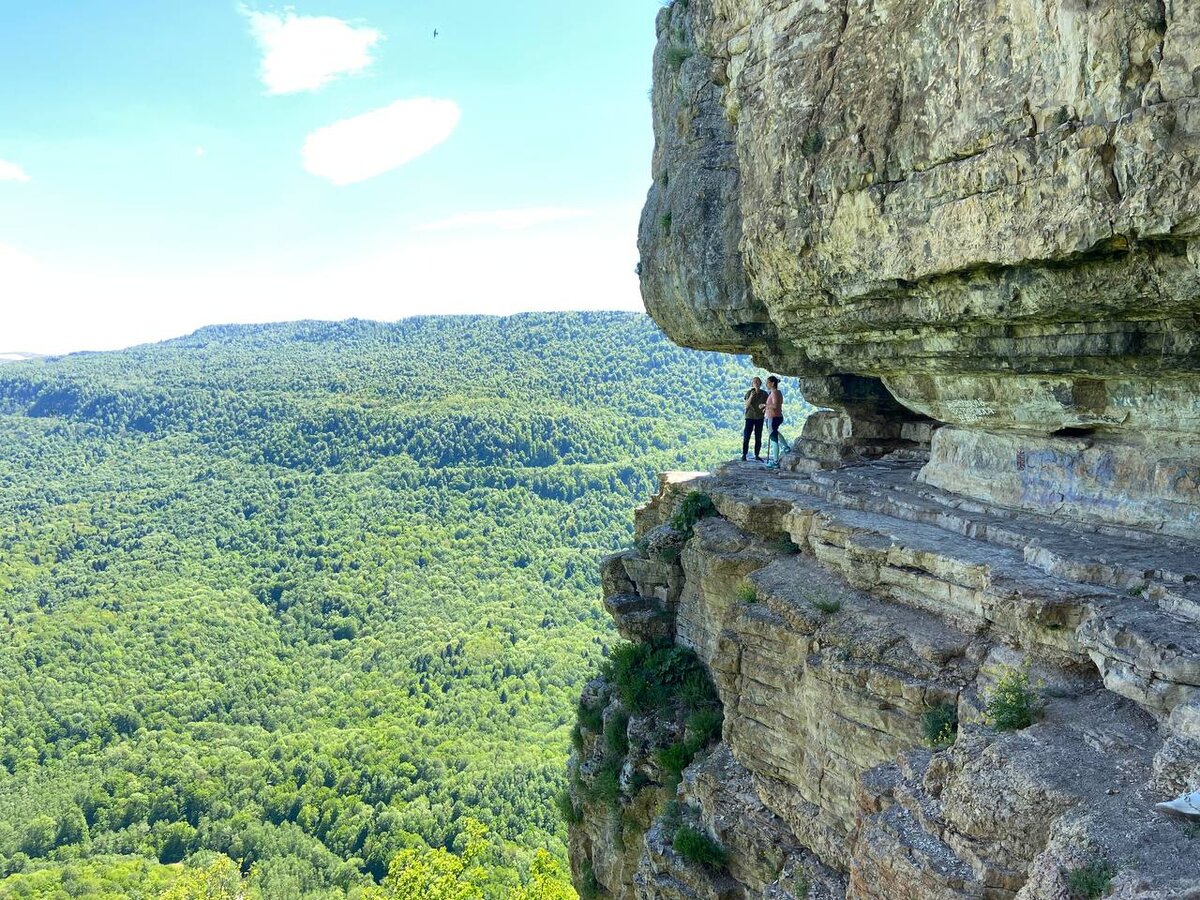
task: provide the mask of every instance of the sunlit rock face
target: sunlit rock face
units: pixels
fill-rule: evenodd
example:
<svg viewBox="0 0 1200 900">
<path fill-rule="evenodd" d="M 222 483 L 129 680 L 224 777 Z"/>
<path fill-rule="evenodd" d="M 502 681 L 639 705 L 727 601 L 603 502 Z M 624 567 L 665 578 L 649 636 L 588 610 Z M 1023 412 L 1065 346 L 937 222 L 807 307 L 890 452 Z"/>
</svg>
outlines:
<svg viewBox="0 0 1200 900">
<path fill-rule="evenodd" d="M 1197 535 L 1200 527 L 1200 4 L 1156 0 L 678 0 L 659 14 L 653 102 L 657 146 L 640 239 L 643 296 L 648 310 L 673 339 L 688 346 L 754 354 L 765 366 L 803 378 L 812 396 L 829 393 L 834 414 L 812 422 L 817 460 L 833 465 L 848 442 L 882 454 L 898 436 L 879 432 L 880 415 L 838 403 L 847 377 L 873 382 L 915 422 L 951 425 L 933 435 L 933 461 L 923 476 L 930 484 L 1036 510 L 1058 503 L 1068 515 Z M 905 416 L 884 415 L 898 433 Z"/>
</svg>

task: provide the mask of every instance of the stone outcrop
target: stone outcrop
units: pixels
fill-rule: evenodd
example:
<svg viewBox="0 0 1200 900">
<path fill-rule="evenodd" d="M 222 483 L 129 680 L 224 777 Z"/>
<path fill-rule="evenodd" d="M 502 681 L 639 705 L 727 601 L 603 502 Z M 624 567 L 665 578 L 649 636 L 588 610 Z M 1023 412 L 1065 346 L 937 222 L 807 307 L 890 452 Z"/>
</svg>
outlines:
<svg viewBox="0 0 1200 900">
<path fill-rule="evenodd" d="M 792 378 L 815 405 L 778 473 L 734 462 L 712 475 L 672 475 L 636 517 L 637 545 L 604 563 L 605 604 L 628 641 L 694 653 L 713 680 L 722 712 L 720 736 L 699 746 L 678 714 L 628 716 L 618 687 L 597 679 L 572 771 L 571 857 L 582 893 L 630 900 L 774 898 L 1049 900 L 1104 896 L 1143 900 L 1200 898 L 1200 825 L 1163 818 L 1153 804 L 1200 785 L 1200 3 L 1177 0 L 674 0 L 658 14 L 654 88 L 654 180 L 640 226 L 640 272 L 646 309 L 677 343 L 751 356 Z M 677 779 L 665 765 L 681 742 L 694 751 Z"/>
<path fill-rule="evenodd" d="M 677 788 L 655 768 L 653 751 L 679 738 L 678 724 L 630 716 L 620 793 L 603 805 L 584 800 L 606 738 L 591 734 L 572 764 L 582 821 L 571 829 L 575 872 L 595 895 L 623 898 L 912 898 L 1069 898 L 1071 875 L 1111 863 L 1113 897 L 1200 898 L 1200 830 L 1156 815 L 1152 804 L 1200 780 L 1200 545 L 1106 525 L 1094 527 L 965 499 L 917 480 L 919 461 L 888 459 L 809 473 L 778 474 L 734 463 L 714 475 L 673 476 L 637 517 L 638 547 L 607 559 L 603 571 L 609 607 L 623 635 L 635 641 L 666 642 L 694 650 L 712 675 L 725 714 L 721 741 L 695 757 Z M 987 703 L 998 682 L 1013 672 L 1028 672 L 1041 707 L 1029 727 L 1004 732 L 988 724 Z M 698 865 L 674 849 L 671 799 L 726 850 L 725 866 Z M 670 527 L 672 515 L 691 491 L 711 497 L 716 513 L 695 523 L 690 539 Z M 948 740 L 929 745 L 930 713 L 950 710 L 958 724 Z M 621 706 L 601 679 L 588 688 L 609 722 Z"/>
<path fill-rule="evenodd" d="M 1195 536 L 1200 530 L 1200 24 L 1200 7 L 1178 0 L 677 0 L 659 14 L 654 90 L 654 184 L 640 223 L 642 291 L 648 311 L 673 339 L 688 346 L 754 355 L 764 365 L 801 378 L 806 396 L 836 411 L 811 420 L 805 441 L 823 466 L 890 452 L 906 424 L 950 426 L 929 432 L 935 456 L 924 477 L 931 484 L 1034 510 L 1058 504 L 1073 515 Z"/>
</svg>

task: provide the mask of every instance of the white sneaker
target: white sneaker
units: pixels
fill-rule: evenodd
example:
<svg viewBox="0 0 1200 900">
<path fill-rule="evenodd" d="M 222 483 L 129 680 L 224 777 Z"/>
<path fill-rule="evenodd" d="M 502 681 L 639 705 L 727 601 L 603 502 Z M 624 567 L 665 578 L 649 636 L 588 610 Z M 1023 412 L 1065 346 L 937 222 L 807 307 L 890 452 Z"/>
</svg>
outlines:
<svg viewBox="0 0 1200 900">
<path fill-rule="evenodd" d="M 1200 790 L 1184 794 L 1174 800 L 1156 804 L 1155 808 L 1161 812 L 1190 819 L 1200 819 Z"/>
</svg>

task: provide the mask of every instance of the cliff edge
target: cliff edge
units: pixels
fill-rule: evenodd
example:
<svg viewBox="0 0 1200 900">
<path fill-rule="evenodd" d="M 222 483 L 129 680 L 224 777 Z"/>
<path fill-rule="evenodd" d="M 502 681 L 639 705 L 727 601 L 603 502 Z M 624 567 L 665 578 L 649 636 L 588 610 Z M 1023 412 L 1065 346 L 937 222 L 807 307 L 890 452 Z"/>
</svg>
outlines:
<svg viewBox="0 0 1200 900">
<path fill-rule="evenodd" d="M 1165 0 L 958 0 L 677 0 L 659 12 L 654 91 L 654 181 L 640 227 L 641 273 L 646 309 L 675 341 L 692 347 L 751 354 L 765 367 L 800 378 L 807 398 L 829 409 L 809 417 L 781 473 L 733 463 L 712 474 L 671 475 L 637 518 L 637 545 L 603 564 L 606 605 L 630 645 L 620 648 L 581 699 L 569 800 L 572 864 L 582 894 L 623 898 L 1020 898 L 1200 898 L 1200 824 L 1163 816 L 1154 806 L 1200 783 L 1200 6 Z"/>
<path fill-rule="evenodd" d="M 690 347 L 753 354 L 765 367 L 803 377 L 806 397 L 839 412 L 811 420 L 806 437 L 826 461 L 884 451 L 902 437 L 904 420 L 940 424 L 923 478 L 934 485 L 1036 510 L 1055 504 L 1074 515 L 1195 535 L 1200 517 L 1200 7 L 1161 0 L 1002 2 L 922 0 L 679 0 L 659 13 L 653 101 L 655 133 L 654 179 L 640 229 L 642 287 L 647 309 L 670 337 Z"/>
</svg>

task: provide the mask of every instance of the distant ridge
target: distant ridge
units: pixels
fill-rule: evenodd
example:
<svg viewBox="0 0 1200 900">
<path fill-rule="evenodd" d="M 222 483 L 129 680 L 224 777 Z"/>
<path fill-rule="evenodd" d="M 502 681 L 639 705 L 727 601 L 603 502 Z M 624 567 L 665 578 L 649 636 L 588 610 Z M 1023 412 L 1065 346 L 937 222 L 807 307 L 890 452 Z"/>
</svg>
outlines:
<svg viewBox="0 0 1200 900">
<path fill-rule="evenodd" d="M 16 352 L 0 352 L 0 364 L 24 361 L 35 359 L 44 358 L 43 354 Z"/>
</svg>

